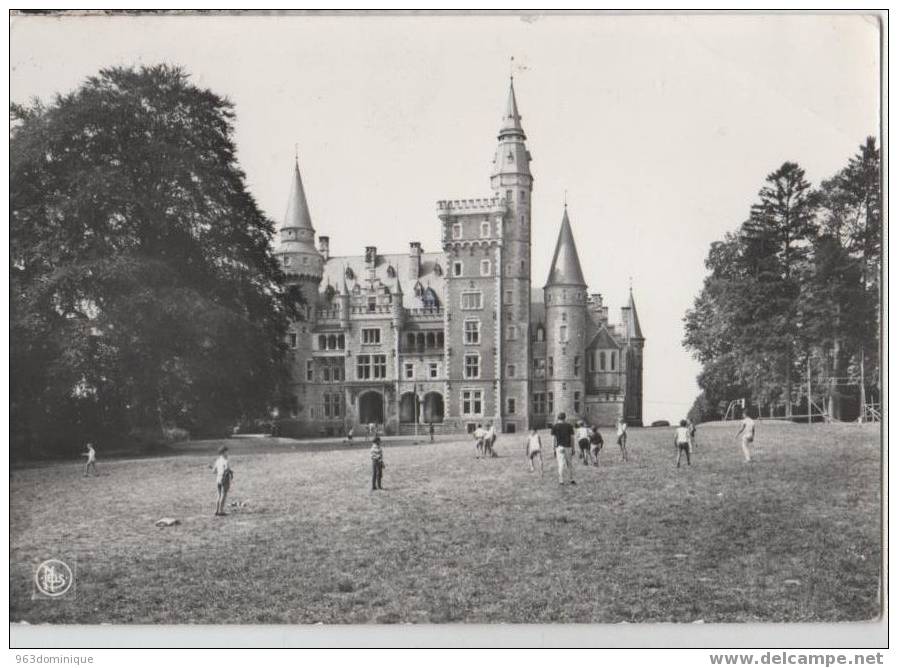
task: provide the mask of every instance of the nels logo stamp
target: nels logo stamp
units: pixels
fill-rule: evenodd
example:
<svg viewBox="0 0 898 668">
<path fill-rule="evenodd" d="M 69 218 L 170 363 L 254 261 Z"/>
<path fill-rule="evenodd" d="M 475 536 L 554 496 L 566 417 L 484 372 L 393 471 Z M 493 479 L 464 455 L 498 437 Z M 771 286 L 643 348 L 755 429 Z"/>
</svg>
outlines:
<svg viewBox="0 0 898 668">
<path fill-rule="evenodd" d="M 34 577 L 34 598 L 59 598 L 74 592 L 74 585 L 75 579 L 73 569 L 65 562 L 58 559 L 48 559 L 39 564 L 35 570 Z"/>
</svg>

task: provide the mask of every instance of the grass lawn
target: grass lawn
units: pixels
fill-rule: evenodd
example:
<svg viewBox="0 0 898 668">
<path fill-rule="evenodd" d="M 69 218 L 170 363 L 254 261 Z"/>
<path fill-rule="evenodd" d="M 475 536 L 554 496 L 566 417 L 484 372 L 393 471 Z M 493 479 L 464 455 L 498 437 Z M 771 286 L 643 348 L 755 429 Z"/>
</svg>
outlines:
<svg viewBox="0 0 898 668">
<path fill-rule="evenodd" d="M 598 469 L 575 462 L 576 486 L 558 486 L 551 450 L 544 447 L 545 477 L 528 473 L 520 437 L 500 436 L 497 460 L 476 460 L 469 440 L 415 445 L 385 441 L 385 490 L 372 494 L 367 446 L 311 450 L 286 439 L 234 439 L 229 442 L 236 477 L 229 499 L 246 503 L 226 517 L 214 517 L 215 477 L 208 467 L 220 442 L 191 442 L 175 457 L 98 461 L 100 476 L 85 479 L 77 462 L 11 471 L 10 619 L 32 623 L 229 623 L 562 622 L 802 622 L 874 619 L 879 613 L 880 563 L 880 442 L 878 426 L 762 423 L 758 427 L 755 464 L 743 465 L 733 425 L 702 425 L 692 468 L 675 469 L 671 428 L 630 430 L 630 462 L 623 463 L 614 444 L 605 445 Z M 76 564 L 76 592 L 58 600 L 32 598 L 33 567 L 51 556 Z M 179 526 L 156 528 L 153 522 L 166 515 L 182 520 Z"/>
</svg>

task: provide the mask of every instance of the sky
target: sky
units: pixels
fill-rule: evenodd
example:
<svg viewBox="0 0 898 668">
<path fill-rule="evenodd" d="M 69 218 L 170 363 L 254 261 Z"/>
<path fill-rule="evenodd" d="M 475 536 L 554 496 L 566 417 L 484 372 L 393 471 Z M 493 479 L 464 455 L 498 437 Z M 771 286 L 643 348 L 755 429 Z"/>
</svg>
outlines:
<svg viewBox="0 0 898 668">
<path fill-rule="evenodd" d="M 529 15 L 419 15 L 108 17 L 12 17 L 10 23 L 11 99 L 20 102 L 70 91 L 104 66 L 167 63 L 182 65 L 196 83 L 230 99 L 235 104 L 237 153 L 249 187 L 264 211 L 277 222 L 284 216 L 296 151 L 316 232 L 330 236 L 332 255 L 362 254 L 368 244 L 384 252 L 405 252 L 411 240 L 421 241 L 426 250 L 439 250 L 436 200 L 488 196 L 490 167 L 506 96 L 512 55 L 518 104 L 533 160 L 532 259 L 534 287 L 544 285 L 567 196 L 570 217 L 589 290 L 602 293 L 615 321 L 631 283 L 645 339 L 644 419 L 680 420 L 696 397 L 699 366 L 683 347 L 683 316 L 701 289 L 708 246 L 741 224 L 768 174 L 787 160 L 801 164 L 813 185 L 839 171 L 868 135 L 879 135 L 879 23 L 872 17 L 852 15 Z"/>
</svg>

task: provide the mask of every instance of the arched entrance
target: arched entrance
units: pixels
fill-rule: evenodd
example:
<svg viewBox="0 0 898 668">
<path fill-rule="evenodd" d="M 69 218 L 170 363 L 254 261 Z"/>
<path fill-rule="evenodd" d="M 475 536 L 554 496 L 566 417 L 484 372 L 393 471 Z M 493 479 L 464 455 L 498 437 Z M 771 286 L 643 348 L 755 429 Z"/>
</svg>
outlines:
<svg viewBox="0 0 898 668">
<path fill-rule="evenodd" d="M 442 395 L 437 392 L 430 392 L 424 395 L 424 405 L 423 410 L 425 423 L 441 423 L 444 418 L 444 403 Z"/>
<path fill-rule="evenodd" d="M 362 394 L 358 399 L 359 413 L 359 422 L 364 425 L 372 423 L 379 424 L 384 424 L 384 401 L 383 396 L 380 392 L 374 391 L 369 391 Z"/>
<path fill-rule="evenodd" d="M 415 395 L 411 392 L 401 395 L 399 410 L 399 419 L 401 423 L 414 423 L 416 414 L 415 405 L 416 407 Z"/>
</svg>

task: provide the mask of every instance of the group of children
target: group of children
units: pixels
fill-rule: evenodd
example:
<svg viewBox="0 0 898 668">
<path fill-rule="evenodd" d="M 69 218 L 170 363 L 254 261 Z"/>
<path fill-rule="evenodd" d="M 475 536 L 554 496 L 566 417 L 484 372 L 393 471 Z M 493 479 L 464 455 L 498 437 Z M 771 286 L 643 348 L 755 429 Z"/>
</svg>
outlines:
<svg viewBox="0 0 898 668">
<path fill-rule="evenodd" d="M 473 437 L 475 441 L 476 454 L 475 458 L 488 457 L 497 457 L 494 447 L 497 437 L 497 432 L 492 422 L 488 422 L 487 430 L 483 428 L 482 424 L 478 424 L 473 432 Z"/>
</svg>

